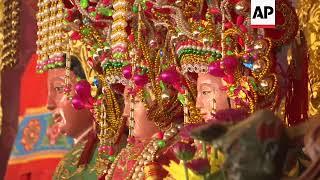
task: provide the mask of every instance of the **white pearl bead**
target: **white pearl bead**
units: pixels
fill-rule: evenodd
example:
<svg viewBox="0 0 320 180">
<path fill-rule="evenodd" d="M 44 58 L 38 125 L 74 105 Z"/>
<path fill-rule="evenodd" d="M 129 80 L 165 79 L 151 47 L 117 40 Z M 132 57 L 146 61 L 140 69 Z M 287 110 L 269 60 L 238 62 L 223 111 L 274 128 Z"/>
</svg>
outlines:
<svg viewBox="0 0 320 180">
<path fill-rule="evenodd" d="M 184 126 L 180 124 L 176 126 L 178 127 L 177 128 L 180 130 L 180 129 Z"/>
<path fill-rule="evenodd" d="M 143 155 L 144 160 L 145 159 L 147 158 L 149 154 L 145 153 Z"/>
<path fill-rule="evenodd" d="M 60 8 L 58 9 L 63 8 L 63 4 L 59 3 L 57 6 L 57 8 Z"/>
<path fill-rule="evenodd" d="M 139 161 L 138 165 L 139 163 L 139 165 L 143 165 L 144 162 L 143 161 Z"/>
<path fill-rule="evenodd" d="M 61 42 L 57 42 L 54 44 L 58 47 L 61 47 L 62 46 Z"/>
<path fill-rule="evenodd" d="M 172 128 L 171 131 L 171 133 L 175 133 L 173 134 L 177 133 L 177 129 L 176 128 Z"/>
<path fill-rule="evenodd" d="M 142 178 L 144 175 L 141 171 L 138 175 L 139 178 Z"/>
<path fill-rule="evenodd" d="M 139 172 L 141 167 L 142 166 L 135 166 L 137 167 L 133 170 L 136 172 Z"/>
<path fill-rule="evenodd" d="M 132 178 L 135 179 L 137 179 L 137 174 L 133 174 Z"/>
<path fill-rule="evenodd" d="M 57 16 L 57 18 L 61 19 L 62 17 L 63 19 L 63 14 L 62 13 L 58 13 Z"/>
</svg>

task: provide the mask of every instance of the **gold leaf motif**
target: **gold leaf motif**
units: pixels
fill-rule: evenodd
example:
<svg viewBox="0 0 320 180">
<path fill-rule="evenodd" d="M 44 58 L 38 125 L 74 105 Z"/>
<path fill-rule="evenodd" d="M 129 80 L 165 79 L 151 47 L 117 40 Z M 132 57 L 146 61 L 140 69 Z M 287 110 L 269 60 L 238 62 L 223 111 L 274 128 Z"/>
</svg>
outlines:
<svg viewBox="0 0 320 180">
<path fill-rule="evenodd" d="M 319 37 L 320 29 L 320 0 L 299 0 L 298 7 L 297 11 L 300 23 L 300 26 L 304 32 L 307 40 L 310 60 L 308 74 L 309 72 L 309 77 L 310 81 L 309 88 L 310 99 L 309 104 L 309 114 L 312 116 L 320 114 L 320 94 L 317 92 L 320 92 L 320 61 L 318 61 L 320 57 L 320 35 Z"/>
</svg>

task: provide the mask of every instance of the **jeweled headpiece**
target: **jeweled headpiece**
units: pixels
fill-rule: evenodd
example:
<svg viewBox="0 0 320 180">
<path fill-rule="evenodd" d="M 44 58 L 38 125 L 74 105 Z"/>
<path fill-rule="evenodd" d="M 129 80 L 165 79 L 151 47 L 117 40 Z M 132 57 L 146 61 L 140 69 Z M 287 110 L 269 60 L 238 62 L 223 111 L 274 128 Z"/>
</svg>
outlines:
<svg viewBox="0 0 320 180">
<path fill-rule="evenodd" d="M 290 30 L 283 28 L 288 24 L 293 24 L 297 21 L 296 15 L 285 1 L 279 1 L 277 5 L 282 7 L 278 14 L 283 15 L 285 11 L 291 14 L 289 19 L 283 18 L 283 22 L 277 22 L 277 29 L 273 30 L 265 29 L 254 29 L 250 27 L 249 10 L 250 10 L 249 3 L 243 0 L 235 1 L 224 0 L 219 2 L 215 1 L 199 2 L 198 11 L 190 16 L 188 9 L 182 9 L 186 6 L 175 4 L 158 4 L 154 5 L 154 11 L 156 11 L 158 16 L 165 19 L 166 25 L 172 33 L 172 42 L 175 47 L 176 56 L 181 68 L 182 73 L 202 73 L 207 72 L 214 76 L 223 78 L 226 83 L 225 87 L 229 97 L 233 98 L 236 104 L 247 108 L 251 110 L 268 107 L 274 108 L 278 105 L 277 78 L 275 71 L 275 61 L 273 49 L 277 46 L 293 38 L 297 31 L 296 27 Z M 276 45 L 271 43 L 276 41 Z M 275 32 L 278 32 L 278 37 Z"/>
<path fill-rule="evenodd" d="M 38 55 L 40 56 L 37 69 L 42 72 L 48 69 L 66 67 L 66 84 L 65 89 L 67 96 L 70 91 L 68 77 L 70 73 L 70 56 L 72 55 L 78 58 L 85 73 L 88 82 L 80 81 L 75 87 L 82 86 L 76 90 L 76 94 L 72 99 L 72 104 L 76 109 L 89 108 L 92 112 L 97 124 L 97 135 L 100 141 L 100 149 L 103 155 L 108 149 L 107 146 L 111 146 L 118 141 L 124 122 L 121 117 L 121 111 L 120 106 L 115 94 L 105 80 L 105 72 L 101 65 L 107 58 L 112 56 L 110 37 L 112 22 L 112 13 L 116 7 L 112 10 L 112 5 L 117 6 L 115 0 L 114 5 L 109 1 L 68 0 L 59 0 L 45 1 L 39 0 L 38 24 L 39 28 L 38 37 Z M 102 159 L 105 166 L 112 161 L 107 158 L 113 155 L 109 154 L 106 156 L 99 156 L 98 160 Z"/>
</svg>

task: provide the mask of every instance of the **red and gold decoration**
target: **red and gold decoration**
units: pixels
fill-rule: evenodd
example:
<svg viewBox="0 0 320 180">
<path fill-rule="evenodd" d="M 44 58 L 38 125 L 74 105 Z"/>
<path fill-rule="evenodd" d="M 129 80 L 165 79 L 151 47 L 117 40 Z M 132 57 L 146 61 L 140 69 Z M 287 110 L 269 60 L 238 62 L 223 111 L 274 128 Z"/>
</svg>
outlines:
<svg viewBox="0 0 320 180">
<path fill-rule="evenodd" d="M 20 9 L 20 5 L 19 1 L 15 0 L 12 1 L 4 1 L 0 3 L 0 58 L 0 69 L 1 73 L 5 68 L 12 67 L 17 61 L 18 57 L 19 31 Z M 2 122 L 2 118 L 3 114 L 2 111 L 2 107 L 0 107 L 0 133 L 1 135 Z M 1 94 L 0 96 L 0 103 L 1 101 Z M 1 86 L 1 80 L 0 82 L 0 88 Z"/>
</svg>

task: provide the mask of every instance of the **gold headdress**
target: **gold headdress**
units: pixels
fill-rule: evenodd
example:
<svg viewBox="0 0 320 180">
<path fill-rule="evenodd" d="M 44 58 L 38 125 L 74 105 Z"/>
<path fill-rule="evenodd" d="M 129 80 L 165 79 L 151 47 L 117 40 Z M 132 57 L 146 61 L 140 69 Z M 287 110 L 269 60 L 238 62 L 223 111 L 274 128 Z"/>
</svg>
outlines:
<svg viewBox="0 0 320 180">
<path fill-rule="evenodd" d="M 223 78 L 226 83 L 226 90 L 229 96 L 239 105 L 247 108 L 253 111 L 256 109 L 269 107 L 273 110 L 278 104 L 278 86 L 277 77 L 275 73 L 275 61 L 272 50 L 274 47 L 271 42 L 269 30 L 259 29 L 251 29 L 249 21 L 249 4 L 243 1 L 235 2 L 224 0 L 220 2 L 216 1 L 208 1 L 208 3 L 202 1 L 194 2 L 199 4 L 194 14 L 190 15 L 189 10 L 184 8 L 182 4 L 188 2 L 181 2 L 181 4 L 171 4 L 167 5 L 159 4 L 154 5 L 154 10 L 161 21 L 165 18 L 166 26 L 172 33 L 172 43 L 174 44 L 177 58 L 181 68 L 182 73 L 192 72 L 199 73 L 207 72 L 215 76 Z M 265 36 L 264 31 L 269 33 Z"/>
<path fill-rule="evenodd" d="M 77 57 L 86 76 L 86 80 L 91 84 L 92 103 L 90 100 L 90 109 L 93 113 L 97 126 L 97 135 L 100 141 L 100 148 L 98 160 L 103 168 L 112 161 L 112 154 L 104 154 L 108 152 L 108 147 L 113 145 L 118 141 L 124 123 L 121 116 L 121 111 L 119 101 L 107 82 L 105 78 L 105 72 L 101 66 L 106 58 L 110 56 L 111 52 L 110 42 L 111 22 L 110 18 L 112 15 L 112 4 L 100 4 L 96 8 L 96 13 L 88 13 L 88 4 L 82 3 L 80 5 L 79 1 L 61 1 L 63 0 L 52 1 L 38 0 L 39 11 L 37 15 L 39 31 L 38 32 L 38 42 L 37 40 L 38 49 L 37 53 L 39 57 L 37 69 L 39 73 L 49 69 L 60 67 L 66 67 L 66 80 L 66 95 L 70 91 L 68 78 L 70 74 L 70 56 Z"/>
<path fill-rule="evenodd" d="M 137 32 L 134 34 L 134 40 L 130 45 L 133 59 L 129 66 L 124 71 L 124 76 L 130 81 L 129 84 L 132 87 L 131 92 L 131 96 L 140 96 L 148 110 L 148 119 L 152 120 L 161 129 L 168 127 L 168 126 L 180 112 L 182 116 L 182 109 L 177 99 L 177 93 L 170 91 L 170 89 L 156 79 L 160 74 L 164 65 L 166 67 L 174 64 L 174 58 L 168 57 L 164 55 L 164 51 L 167 51 L 166 46 L 167 42 L 158 42 L 156 46 L 148 47 L 147 41 L 151 45 L 154 40 L 153 33 L 148 33 L 156 31 L 155 27 L 151 20 L 144 14 L 140 3 L 134 4 L 137 9 L 136 13 L 137 13 L 136 19 L 134 19 L 136 23 L 133 27 L 132 31 Z"/>
</svg>

